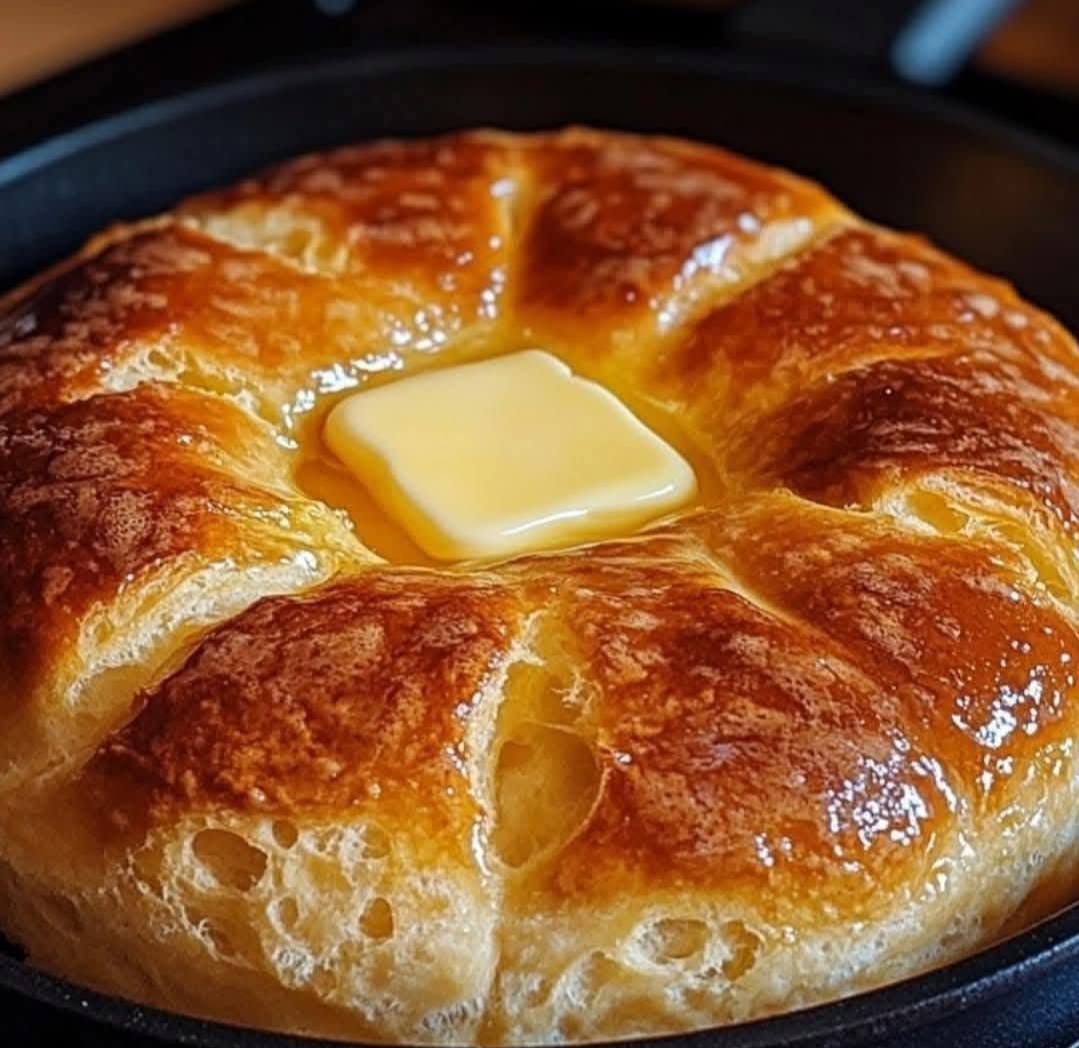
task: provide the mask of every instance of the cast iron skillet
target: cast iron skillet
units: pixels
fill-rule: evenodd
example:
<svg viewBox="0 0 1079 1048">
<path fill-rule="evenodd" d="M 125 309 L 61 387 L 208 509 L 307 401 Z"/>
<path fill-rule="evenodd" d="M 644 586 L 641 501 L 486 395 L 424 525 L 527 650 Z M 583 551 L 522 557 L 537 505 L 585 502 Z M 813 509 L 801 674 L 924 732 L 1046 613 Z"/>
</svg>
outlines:
<svg viewBox="0 0 1079 1048">
<path fill-rule="evenodd" d="M 418 135 L 483 124 L 530 130 L 574 122 L 683 135 L 719 143 L 818 178 L 863 214 L 895 227 L 917 229 L 982 268 L 1006 275 L 1027 295 L 1079 331 L 1079 158 L 1018 132 L 925 96 L 730 58 L 671 56 L 607 50 L 504 50 L 386 55 L 293 69 L 214 87 L 124 114 L 62 137 L 0 162 L 0 291 L 64 254 L 101 226 L 169 206 L 177 197 L 244 174 L 260 164 L 308 149 L 387 134 Z M 653 1042 L 676 1048 L 845 1048 L 872 1044 L 926 1048 L 1058 1048 L 1079 1037 L 1079 907 L 1073 907 L 1039 926 L 964 962 L 879 991 L 775 1019 Z M 81 991 L 0 954 L 0 1001 L 5 1029 L 37 1039 L 46 1028 L 83 1045 L 135 1046 L 168 1042 L 219 1048 L 281 1048 L 312 1043 L 197 1021 Z"/>
</svg>

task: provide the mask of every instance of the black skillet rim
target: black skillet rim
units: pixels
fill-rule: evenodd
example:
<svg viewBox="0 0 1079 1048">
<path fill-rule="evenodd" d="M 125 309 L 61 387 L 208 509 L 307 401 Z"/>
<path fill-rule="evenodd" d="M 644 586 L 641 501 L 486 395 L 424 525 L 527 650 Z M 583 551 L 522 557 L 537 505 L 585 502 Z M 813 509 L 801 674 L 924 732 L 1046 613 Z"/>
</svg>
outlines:
<svg viewBox="0 0 1079 1048">
<path fill-rule="evenodd" d="M 167 120 L 307 83 L 354 74 L 373 78 L 385 73 L 468 66 L 533 65 L 609 66 L 625 69 L 647 67 L 701 76 L 720 76 L 748 83 L 755 82 L 806 91 L 829 100 L 892 109 L 944 123 L 956 124 L 1054 166 L 1079 174 L 1079 151 L 1037 132 L 1030 131 L 959 100 L 931 93 L 926 89 L 877 78 L 852 70 L 837 71 L 819 62 L 788 57 L 778 60 L 719 52 L 653 50 L 626 44 L 540 44 L 524 44 L 398 48 L 369 54 L 288 62 L 257 73 L 228 78 L 106 115 L 0 159 L 0 186 L 12 183 L 48 165 L 71 158 L 82 149 L 97 146 Z"/>
<path fill-rule="evenodd" d="M 80 151 L 126 137 L 181 116 L 191 116 L 249 98 L 267 96 L 311 82 L 467 66 L 486 68 L 528 65 L 568 65 L 640 70 L 642 66 L 703 77 L 718 77 L 810 92 L 821 101 L 896 111 L 971 131 L 1048 164 L 1079 175 L 1079 152 L 949 98 L 847 72 L 841 75 L 811 62 L 785 60 L 779 62 L 720 53 L 652 51 L 626 45 L 539 45 L 410 48 L 306 63 L 292 62 L 255 74 L 225 80 L 109 115 L 0 159 L 0 187 L 20 181 L 53 164 L 75 161 Z M 642 1040 L 638 1044 L 687 1048 L 767 1048 L 780 1045 L 794 1046 L 821 1037 L 849 1037 L 861 1041 L 878 1034 L 903 1032 L 988 1001 L 1012 989 L 1017 981 L 1051 971 L 1079 955 L 1079 907 L 1077 903 L 1032 927 L 966 959 L 916 977 L 827 1004 L 742 1024 Z M 341 1042 L 279 1034 L 193 1018 L 90 991 L 30 967 L 25 962 L 0 954 L 0 987 L 62 1011 L 161 1042 L 219 1048 L 325 1048 Z"/>
</svg>

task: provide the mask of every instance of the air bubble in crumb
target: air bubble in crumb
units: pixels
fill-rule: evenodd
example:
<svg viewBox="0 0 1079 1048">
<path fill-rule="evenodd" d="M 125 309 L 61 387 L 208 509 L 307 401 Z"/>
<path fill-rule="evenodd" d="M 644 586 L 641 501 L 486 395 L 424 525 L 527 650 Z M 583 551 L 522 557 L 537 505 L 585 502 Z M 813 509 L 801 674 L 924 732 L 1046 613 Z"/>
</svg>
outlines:
<svg viewBox="0 0 1079 1048">
<path fill-rule="evenodd" d="M 612 958 L 600 951 L 594 951 L 585 958 L 578 971 L 577 978 L 579 994 L 583 1002 L 588 1002 L 605 987 L 619 978 L 622 969 Z"/>
<path fill-rule="evenodd" d="M 640 937 L 641 946 L 653 962 L 663 964 L 687 960 L 701 954 L 707 944 L 708 930 L 704 922 L 696 919 L 667 918 L 647 923 Z"/>
<path fill-rule="evenodd" d="M 252 845 L 240 835 L 231 831 L 215 828 L 201 830 L 194 838 L 192 844 L 194 855 L 219 885 L 243 892 L 249 891 L 256 886 L 263 876 L 267 865 L 266 853 Z"/>
<path fill-rule="evenodd" d="M 550 998 L 552 989 L 551 983 L 544 977 L 533 977 L 528 980 L 523 998 L 524 1004 L 529 1007 L 537 1007 L 543 1005 Z"/>
<path fill-rule="evenodd" d="M 182 368 L 180 362 L 160 346 L 152 346 L 145 353 L 144 359 L 147 369 L 159 375 L 173 376 Z"/>
<path fill-rule="evenodd" d="M 367 904 L 360 918 L 360 929 L 367 937 L 380 940 L 392 937 L 394 930 L 394 917 L 392 908 L 386 899 L 377 896 Z"/>
<path fill-rule="evenodd" d="M 231 938 L 227 933 L 216 921 L 205 914 L 191 907 L 184 907 L 184 915 L 187 921 L 196 928 L 200 937 L 210 945 L 219 956 L 226 959 L 236 956 L 237 951 Z"/>
<path fill-rule="evenodd" d="M 494 781 L 497 819 L 491 838 L 498 855 L 507 866 L 520 868 L 537 856 L 552 851 L 576 832 L 591 810 L 600 789 L 600 771 L 595 756 L 586 741 L 571 732 L 533 723 L 523 723 L 515 727 L 512 737 L 505 740 L 498 752 Z"/>
<path fill-rule="evenodd" d="M 276 819 L 272 825 L 272 835 L 278 846 L 286 850 L 293 848 L 298 841 L 298 830 L 294 823 L 285 819 Z"/>
<path fill-rule="evenodd" d="M 297 924 L 299 917 L 299 909 L 296 900 L 291 896 L 284 896 L 275 905 L 275 910 L 278 922 L 286 931 L 291 931 Z"/>
<path fill-rule="evenodd" d="M 745 975 L 755 966 L 762 944 L 760 937 L 740 921 L 728 921 L 721 929 L 728 948 L 728 955 L 722 965 L 723 975 L 733 983 Z"/>
<path fill-rule="evenodd" d="M 237 952 L 230 938 L 224 930 L 211 921 L 207 920 L 202 925 L 203 934 L 213 943 L 215 949 L 220 956 L 227 958 L 235 956 Z"/>
<path fill-rule="evenodd" d="M 319 996 L 328 997 L 336 991 L 338 986 L 338 978 L 331 969 L 321 967 L 316 969 L 312 975 L 310 982 L 311 987 Z"/>
<path fill-rule="evenodd" d="M 373 825 L 367 825 L 363 831 L 363 849 L 362 853 L 364 858 L 375 859 L 385 858 L 390 853 L 390 838 L 380 827 Z"/>
</svg>

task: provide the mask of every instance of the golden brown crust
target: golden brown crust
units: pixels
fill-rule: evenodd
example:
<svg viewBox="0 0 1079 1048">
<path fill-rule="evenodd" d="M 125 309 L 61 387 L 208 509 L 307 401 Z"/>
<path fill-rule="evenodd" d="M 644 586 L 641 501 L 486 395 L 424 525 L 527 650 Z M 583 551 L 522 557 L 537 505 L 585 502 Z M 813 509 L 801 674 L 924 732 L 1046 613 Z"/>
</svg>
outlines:
<svg viewBox="0 0 1079 1048">
<path fill-rule="evenodd" d="M 1073 760 L 1077 586 L 1073 531 L 1079 507 L 1079 356 L 1070 335 L 1007 288 L 914 239 L 863 224 L 813 184 L 719 151 L 670 140 L 578 130 L 529 137 L 482 132 L 415 143 L 384 142 L 299 159 L 92 244 L 76 259 L 0 303 L 0 730 L 16 742 L 0 745 L 0 878 L 65 898 L 64 871 L 83 870 L 79 904 L 103 926 L 127 928 L 109 908 L 129 898 L 140 955 L 260 973 L 259 1001 L 318 1002 L 313 1028 L 442 1040 L 616 1037 L 764 1013 L 917 971 L 990 936 L 1041 875 L 1031 855 L 1062 862 L 1078 832 L 1065 818 L 1079 796 Z M 298 493 L 288 446 L 345 390 L 416 370 L 539 343 L 612 388 L 701 467 L 701 504 L 641 535 L 582 549 L 439 572 L 373 562 L 334 514 Z M 68 688 L 88 674 L 143 660 L 126 640 L 170 585 L 190 585 L 180 608 L 158 613 L 156 669 L 87 694 L 88 715 Z M 54 779 L 9 791 L 3 767 L 23 745 L 68 761 Z M 262 566 L 325 555 L 324 564 L 250 587 L 233 606 L 217 599 Z M 476 953 L 465 980 L 425 953 L 425 920 L 462 955 Z M 73 824 L 56 864 L 19 819 Z M 385 960 L 395 929 L 390 900 L 415 924 L 402 968 Z M 340 909 L 298 932 L 299 909 L 326 890 Z M 227 959 L 204 926 L 218 919 L 248 944 Z M 351 865 L 372 825 L 394 841 Z M 36 934 L 17 904 L 18 889 L 0 890 L 0 909 Z M 194 625 L 186 616 L 206 585 L 219 594 Z M 184 929 L 170 944 L 154 937 L 164 911 Z M 451 922 L 481 929 L 473 952 Z M 288 883 L 293 917 L 273 916 Z"/>
<path fill-rule="evenodd" d="M 731 400 L 751 396 L 764 384 L 772 394 L 785 392 L 793 385 L 857 367 L 883 357 L 934 356 L 1013 346 L 1035 352 L 1046 338 L 1047 321 L 1021 302 L 1006 285 L 978 274 L 917 238 L 873 228 L 844 229 L 789 261 L 737 299 L 712 312 L 693 328 L 688 339 L 665 359 L 661 380 L 690 385 L 724 376 L 734 382 Z"/>
<path fill-rule="evenodd" d="M 618 304 L 648 309 L 654 296 L 667 294 L 673 284 L 707 272 L 736 283 L 740 275 L 739 258 L 769 224 L 791 219 L 810 227 L 822 220 L 837 220 L 843 210 L 817 186 L 719 150 L 694 147 L 682 142 L 629 135 L 597 134 L 582 130 L 535 143 L 530 156 L 538 185 L 535 208 L 525 233 L 522 302 L 561 311 L 605 312 Z M 715 257 L 704 257 L 703 247 L 715 248 Z"/>
<path fill-rule="evenodd" d="M 233 611 L 263 591 L 312 582 L 339 563 L 369 559 L 340 520 L 284 483 L 286 467 L 267 427 L 229 401 L 168 385 L 145 384 L 126 392 L 0 414 L 0 721 L 0 780 L 5 790 L 86 749 L 128 712 L 132 700 L 123 683 L 147 676 L 209 617 Z M 90 690 L 100 680 L 104 693 Z"/>
<path fill-rule="evenodd" d="M 666 335 L 704 297 L 730 292 L 784 255 L 802 246 L 847 217 L 842 208 L 815 185 L 728 153 L 672 140 L 580 130 L 532 141 L 529 155 L 535 178 L 530 215 L 523 231 L 517 311 L 521 323 L 545 343 L 601 345 Z"/>
<path fill-rule="evenodd" d="M 892 523 L 807 506 L 803 501 L 781 495 L 765 498 L 713 537 L 750 586 L 766 600 L 827 634 L 882 693 L 894 696 L 905 729 L 918 739 L 959 804 L 981 812 L 1006 805 L 1004 798 L 1023 777 L 1018 769 L 1036 766 L 1038 753 L 1050 751 L 1072 731 L 1069 705 L 1075 686 L 1074 654 L 1079 650 L 1079 636 L 1071 614 L 1028 583 L 1021 561 L 998 544 L 984 544 L 976 539 L 909 534 Z"/>
<path fill-rule="evenodd" d="M 372 571 L 304 598 L 270 597 L 215 631 L 177 673 L 140 699 L 141 713 L 105 747 L 90 774 L 125 779 L 136 802 L 167 815 L 168 808 L 260 810 L 286 815 L 309 811 L 331 816 L 360 802 L 380 801 L 381 806 L 439 823 L 460 822 L 460 805 L 473 812 L 465 766 L 465 733 L 477 695 L 504 659 L 519 625 L 520 611 L 507 587 L 493 579 L 445 577 L 428 572 Z"/>
<path fill-rule="evenodd" d="M 869 229 L 844 231 L 784 265 L 768 279 L 705 317 L 656 369 L 657 386 L 685 403 L 692 420 L 741 484 L 788 482 L 812 495 L 829 488 L 834 498 L 858 501 L 850 487 L 839 493 L 843 478 L 893 467 L 893 479 L 919 469 L 965 466 L 985 474 L 1005 472 L 1020 486 L 1070 461 L 1070 414 L 1076 391 L 1074 342 L 1057 324 L 1017 298 L 1008 286 L 981 276 L 914 239 Z"/>
<path fill-rule="evenodd" d="M 0 319 L 0 410 L 123 389 L 143 381 L 176 381 L 209 391 L 246 395 L 262 413 L 276 420 L 296 390 L 322 362 L 333 361 L 343 345 L 353 347 L 358 358 L 389 341 L 390 328 L 378 312 L 351 300 L 334 285 L 306 274 L 270 254 L 237 248 L 189 227 L 166 221 L 104 244 L 23 295 L 12 299 Z"/>
<path fill-rule="evenodd" d="M 567 556 L 528 573 L 555 593 L 546 610 L 562 635 L 572 665 L 585 667 L 589 698 L 587 720 L 604 780 L 590 819 L 537 882 L 557 896 L 598 902 L 618 884 L 739 893 L 761 893 L 779 909 L 793 897 L 862 896 L 863 903 L 890 881 L 910 876 L 910 864 L 925 861 L 920 851 L 952 812 L 947 772 L 935 782 L 924 770 L 929 740 L 914 719 L 826 631 L 755 605 L 727 571 L 690 546 L 671 567 L 656 548 L 606 560 L 602 546 L 585 566 Z M 775 540 L 785 549 L 794 536 L 787 530 Z"/>
<path fill-rule="evenodd" d="M 291 515 L 299 523 L 306 510 L 300 503 L 291 506 L 274 483 L 266 485 L 266 459 L 275 455 L 260 427 L 230 404 L 180 390 L 143 386 L 134 390 L 48 409 L 27 410 L 0 418 L 0 636 L 4 651 L 5 702 L 11 706 L 28 697 L 38 677 L 63 649 L 75 644 L 81 624 L 93 607 L 114 602 L 122 588 L 136 587 L 159 566 L 194 556 L 206 560 L 234 556 L 245 547 L 256 546 L 268 560 L 293 550 L 293 543 L 283 536 L 274 545 L 271 530 L 261 526 L 260 516 L 276 515 L 283 524 Z"/>
<path fill-rule="evenodd" d="M 229 214 L 250 218 L 255 244 L 314 271 L 349 275 L 358 280 L 374 275 L 428 302 L 452 299 L 454 307 L 475 298 L 497 280 L 496 271 L 502 263 L 509 220 L 508 200 L 517 194 L 522 173 L 511 140 L 492 135 L 466 135 L 416 142 L 386 141 L 295 159 L 229 189 L 188 200 L 178 213 L 209 227 Z M 290 230 L 277 237 L 273 223 L 265 220 L 279 208 L 282 215 L 297 215 L 307 223 L 306 230 Z"/>
<path fill-rule="evenodd" d="M 284 164 L 223 193 L 210 193 L 183 204 L 178 214 L 220 240 L 284 260 L 297 272 L 320 276 L 324 296 L 315 328 L 292 319 L 284 327 L 301 340 L 297 361 L 306 364 L 312 382 L 292 381 L 294 394 L 309 389 L 313 395 L 346 388 L 374 373 L 402 368 L 404 360 L 436 354 L 445 357 L 458 346 L 488 354 L 499 343 L 514 244 L 512 214 L 522 175 L 511 140 L 495 135 L 462 135 L 416 143 L 386 142 L 317 154 Z"/>
<path fill-rule="evenodd" d="M 837 505 L 863 505 L 872 500 L 867 494 L 890 482 L 941 472 L 959 472 L 1050 508 L 1067 531 L 1074 529 L 1079 502 L 1075 468 L 1079 461 L 1079 420 L 1054 393 L 1036 401 L 1016 396 L 1017 382 L 992 360 L 884 361 L 841 376 L 824 389 L 809 388 L 784 406 L 782 417 L 758 419 L 752 435 L 749 424 L 731 439 L 732 462 L 767 484 L 778 481 L 805 495 Z"/>
</svg>

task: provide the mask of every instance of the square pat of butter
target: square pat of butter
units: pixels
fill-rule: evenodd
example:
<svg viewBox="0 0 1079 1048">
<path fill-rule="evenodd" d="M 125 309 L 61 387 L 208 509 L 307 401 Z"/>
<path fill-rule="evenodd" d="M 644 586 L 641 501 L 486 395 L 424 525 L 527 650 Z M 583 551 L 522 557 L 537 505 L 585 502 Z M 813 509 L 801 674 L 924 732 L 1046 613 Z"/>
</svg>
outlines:
<svg viewBox="0 0 1079 1048">
<path fill-rule="evenodd" d="M 697 488 L 693 469 L 675 450 L 643 424 L 608 389 L 573 374 L 561 360 L 540 350 L 527 350 L 492 359 L 430 371 L 348 396 L 327 417 L 323 438 L 331 450 L 426 553 L 441 560 L 495 558 L 619 535 L 688 502 Z"/>
</svg>

